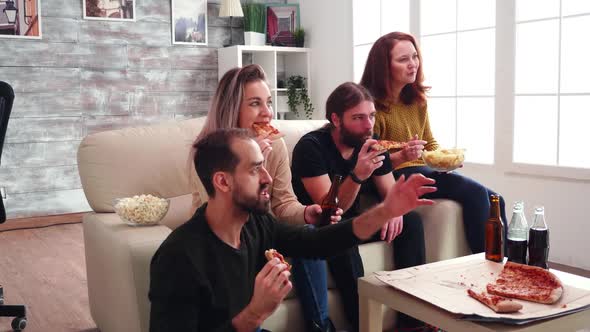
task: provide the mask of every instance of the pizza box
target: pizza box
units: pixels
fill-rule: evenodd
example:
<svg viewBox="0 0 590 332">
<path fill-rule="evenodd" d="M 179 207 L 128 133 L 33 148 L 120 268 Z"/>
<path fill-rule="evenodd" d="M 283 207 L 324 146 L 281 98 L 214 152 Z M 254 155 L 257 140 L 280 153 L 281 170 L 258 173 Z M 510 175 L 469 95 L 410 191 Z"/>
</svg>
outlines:
<svg viewBox="0 0 590 332">
<path fill-rule="evenodd" d="M 503 264 L 485 260 L 483 253 L 399 270 L 376 272 L 376 277 L 386 284 L 450 312 L 461 316 L 465 319 L 477 321 L 500 322 L 519 325 L 535 321 L 564 315 L 580 311 L 590 309 L 590 279 L 552 269 L 550 271 L 560 279 L 564 286 L 564 291 L 562 296 L 556 303 L 549 305 L 514 299 L 513 300 L 523 305 L 522 309 L 515 313 L 496 313 L 488 307 L 467 295 L 467 289 L 472 288 L 475 292 L 485 290 L 487 284 L 494 281 L 503 269 Z"/>
</svg>

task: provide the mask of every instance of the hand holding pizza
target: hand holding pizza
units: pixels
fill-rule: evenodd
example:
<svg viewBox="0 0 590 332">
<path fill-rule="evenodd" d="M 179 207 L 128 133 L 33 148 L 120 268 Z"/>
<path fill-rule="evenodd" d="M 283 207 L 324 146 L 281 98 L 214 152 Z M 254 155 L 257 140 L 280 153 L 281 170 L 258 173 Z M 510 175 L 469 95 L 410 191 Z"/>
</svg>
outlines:
<svg viewBox="0 0 590 332">
<path fill-rule="evenodd" d="M 268 156 L 272 150 L 272 143 L 270 139 L 262 136 L 257 136 L 255 140 L 258 144 L 266 161 L 267 157 L 268 159 Z"/>
<path fill-rule="evenodd" d="M 321 222 L 322 212 L 321 206 L 318 204 L 314 204 L 306 207 L 304 213 L 304 219 L 306 224 L 311 224 L 316 225 Z M 341 215 L 343 214 L 343 210 L 340 208 L 338 208 L 335 213 L 335 214 L 331 216 L 331 224 L 338 223 L 341 219 Z"/>
<path fill-rule="evenodd" d="M 413 139 L 407 142 L 407 146 L 401 151 L 402 156 L 405 161 L 412 161 L 417 159 L 422 156 L 422 152 L 424 149 L 424 145 L 428 142 L 419 139 L 417 133 L 413 138 Z"/>
<path fill-rule="evenodd" d="M 383 202 L 383 204 L 386 210 L 391 217 L 401 216 L 419 206 L 426 205 L 433 205 L 434 201 L 427 199 L 420 199 L 422 195 L 437 191 L 436 187 L 429 186 L 435 183 L 434 179 L 428 178 L 419 173 L 410 175 L 407 180 L 403 174 L 389 190 Z"/>
<path fill-rule="evenodd" d="M 254 290 L 252 298 L 248 306 L 252 313 L 264 320 L 274 312 L 292 288 L 292 283 L 288 280 L 291 274 L 286 264 L 276 257 L 269 260 L 255 278 Z"/>
<path fill-rule="evenodd" d="M 263 155 L 266 160 L 269 154 L 272 150 L 272 141 L 280 138 L 284 136 L 280 131 L 267 122 L 255 123 L 251 126 L 256 135 L 256 141 L 259 145 L 261 149 Z"/>
<path fill-rule="evenodd" d="M 385 157 L 381 155 L 384 151 L 377 150 L 373 150 L 369 151 L 369 148 L 373 145 L 377 143 L 377 140 L 371 139 L 367 139 L 361 148 L 359 152 L 356 164 L 353 170 L 354 173 L 359 179 L 364 180 L 368 179 L 373 173 L 377 169 L 383 165 L 383 161 Z"/>
</svg>

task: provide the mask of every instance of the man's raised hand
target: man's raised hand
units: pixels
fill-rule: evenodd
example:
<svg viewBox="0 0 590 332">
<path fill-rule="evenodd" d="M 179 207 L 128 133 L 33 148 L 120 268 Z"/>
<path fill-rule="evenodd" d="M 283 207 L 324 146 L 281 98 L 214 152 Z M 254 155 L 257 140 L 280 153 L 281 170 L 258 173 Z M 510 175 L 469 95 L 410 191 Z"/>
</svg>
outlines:
<svg viewBox="0 0 590 332">
<path fill-rule="evenodd" d="M 423 205 L 434 205 L 434 200 L 419 198 L 425 194 L 435 192 L 436 188 L 431 186 L 436 181 L 421 174 L 417 173 L 418 174 L 412 174 L 407 180 L 403 174 L 390 189 L 383 202 L 384 207 L 392 217 L 402 216 L 417 207 Z"/>
</svg>

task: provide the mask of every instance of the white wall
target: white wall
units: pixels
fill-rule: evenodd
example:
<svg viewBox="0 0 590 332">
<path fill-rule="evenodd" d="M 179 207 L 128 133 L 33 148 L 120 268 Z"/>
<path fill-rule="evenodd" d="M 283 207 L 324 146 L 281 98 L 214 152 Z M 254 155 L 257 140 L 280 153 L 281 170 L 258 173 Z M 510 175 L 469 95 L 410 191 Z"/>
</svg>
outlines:
<svg viewBox="0 0 590 332">
<path fill-rule="evenodd" d="M 353 46 L 352 9 L 351 0 L 299 0 L 301 16 L 301 25 L 306 31 L 306 37 L 305 46 L 312 49 L 311 60 L 311 70 L 312 80 L 311 85 L 312 101 L 315 107 L 313 119 L 323 119 L 325 115 L 325 103 L 330 93 L 341 83 L 352 80 L 353 76 Z"/>
<path fill-rule="evenodd" d="M 545 217 L 550 230 L 550 250 L 549 261 L 590 270 L 590 218 L 588 197 L 590 197 L 590 183 L 582 181 L 507 173 L 496 171 L 493 167 L 467 164 L 460 172 L 481 182 L 504 196 L 507 204 L 507 219 L 511 218 L 512 203 L 517 200 L 524 200 L 527 220 L 531 224 L 534 205 L 543 205 L 545 209 Z"/>
</svg>

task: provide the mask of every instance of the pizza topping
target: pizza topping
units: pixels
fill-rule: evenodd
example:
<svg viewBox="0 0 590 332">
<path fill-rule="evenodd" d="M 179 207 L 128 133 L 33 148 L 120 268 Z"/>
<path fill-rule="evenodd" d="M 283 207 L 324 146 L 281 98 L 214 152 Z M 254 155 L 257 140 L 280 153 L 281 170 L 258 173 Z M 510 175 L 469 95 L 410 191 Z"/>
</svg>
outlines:
<svg viewBox="0 0 590 332">
<path fill-rule="evenodd" d="M 560 280 L 552 273 L 542 268 L 515 263 L 511 262 L 507 262 L 504 266 L 504 268 L 494 283 L 487 284 L 487 289 L 488 293 L 514 298 L 541 303 L 551 304 L 556 302 L 561 296 L 563 292 L 563 287 Z"/>
<path fill-rule="evenodd" d="M 273 139 L 277 139 L 282 137 L 284 136 L 279 130 L 274 127 L 269 123 L 255 123 L 251 126 L 255 132 L 257 136 L 261 136 L 265 138 Z"/>
<path fill-rule="evenodd" d="M 378 140 L 372 147 L 373 150 L 381 151 L 392 150 L 398 150 L 403 149 L 409 144 L 406 142 L 399 142 L 388 140 Z"/>
<path fill-rule="evenodd" d="M 475 299 L 484 304 L 493 310 L 498 313 L 510 313 L 515 312 L 519 310 L 523 307 L 520 303 L 515 302 L 512 300 L 501 296 L 493 295 L 489 294 L 484 291 L 480 293 L 476 293 L 471 289 L 467 290 L 468 295 Z"/>
<path fill-rule="evenodd" d="M 265 251 L 265 256 L 269 261 L 273 259 L 274 258 L 278 258 L 281 263 L 285 265 L 287 270 L 291 270 L 291 265 L 285 260 L 284 256 L 274 249 L 269 249 Z"/>
</svg>

